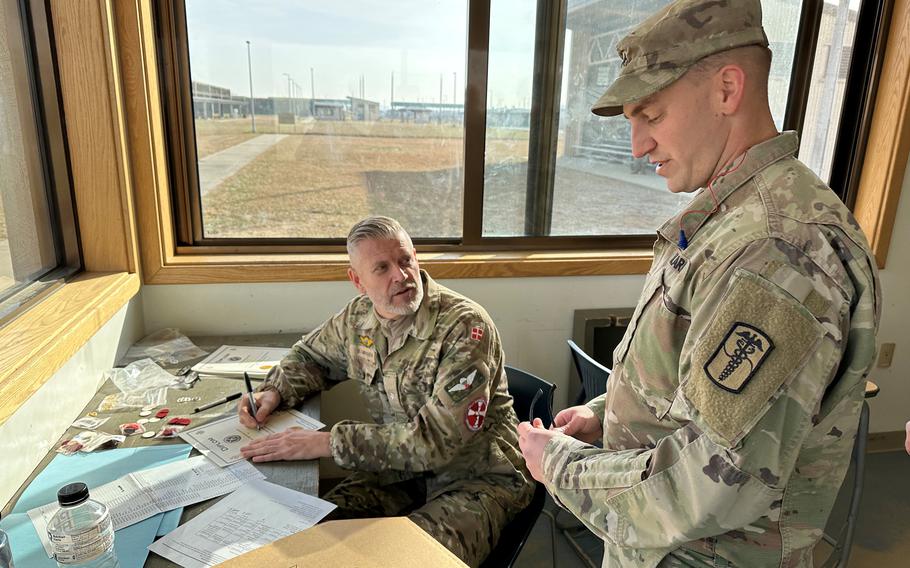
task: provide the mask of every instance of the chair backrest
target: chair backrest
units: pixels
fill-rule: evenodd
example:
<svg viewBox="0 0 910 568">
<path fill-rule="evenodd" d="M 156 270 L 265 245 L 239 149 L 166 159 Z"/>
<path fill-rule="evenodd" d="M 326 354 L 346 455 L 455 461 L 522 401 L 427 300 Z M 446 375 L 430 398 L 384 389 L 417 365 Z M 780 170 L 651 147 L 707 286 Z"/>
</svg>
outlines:
<svg viewBox="0 0 910 568">
<path fill-rule="evenodd" d="M 513 406 L 520 421 L 529 421 L 533 418 L 540 418 L 546 427 L 549 427 L 553 420 L 553 399 L 556 385 L 520 369 L 506 365 L 505 368 L 508 381 L 508 390 L 513 399 Z"/>
<path fill-rule="evenodd" d="M 506 365 L 505 369 L 508 381 L 508 390 L 513 399 L 513 405 L 520 421 L 529 421 L 534 418 L 540 418 L 547 427 L 552 423 L 553 415 L 552 407 L 555 385 L 523 370 Z M 503 529 L 497 544 L 479 568 L 500 568 L 513 566 L 530 533 L 534 526 L 545 502 L 546 490 L 542 483 L 535 482 L 536 486 L 534 495 L 530 504 L 524 509 L 507 525 Z"/>
<path fill-rule="evenodd" d="M 595 360 L 586 353 L 572 340 L 567 340 L 575 367 L 582 384 L 582 390 L 579 394 L 576 404 L 581 404 L 605 393 L 608 379 L 612 371 Z"/>
</svg>

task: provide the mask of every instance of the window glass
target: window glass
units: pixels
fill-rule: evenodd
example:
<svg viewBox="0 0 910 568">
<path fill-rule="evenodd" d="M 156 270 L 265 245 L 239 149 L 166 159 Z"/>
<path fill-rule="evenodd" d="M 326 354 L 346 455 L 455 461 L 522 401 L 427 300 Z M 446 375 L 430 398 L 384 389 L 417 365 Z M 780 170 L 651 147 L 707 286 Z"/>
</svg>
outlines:
<svg viewBox="0 0 910 568">
<path fill-rule="evenodd" d="M 631 150 L 631 130 L 628 121 L 621 117 L 605 118 L 591 114 L 590 108 L 620 72 L 620 62 L 615 45 L 637 25 L 651 14 L 669 3 L 665 0 L 569 0 L 568 4 L 563 66 L 564 77 L 556 167 L 551 235 L 625 235 L 650 234 L 691 199 L 691 193 L 672 194 L 667 190 L 665 180 L 656 174 L 646 158 L 634 159 Z M 769 96 L 773 115 L 779 127 L 783 121 L 801 9 L 800 2 L 789 0 L 767 0 L 763 3 L 763 24 L 768 35 L 774 62 L 769 83 Z"/>
<path fill-rule="evenodd" d="M 31 78 L 33 74 L 22 35 L 20 16 L 15 2 L 0 2 L 0 301 L 5 300 L 39 279 L 58 265 L 58 260 L 51 211 L 39 148 L 39 133 Z M 0 303 L 0 319 L 18 305 Z"/>
<path fill-rule="evenodd" d="M 414 237 L 460 238 L 462 234 L 463 111 L 466 67 L 467 0 L 392 0 L 380 3 L 367 0 L 339 0 L 328 2 L 257 1 L 241 5 L 231 0 L 186 0 L 186 11 L 203 235 L 207 237 L 343 238 L 355 221 L 371 213 L 397 217 Z"/>
<path fill-rule="evenodd" d="M 829 179 L 832 161 L 846 85 L 855 35 L 859 0 L 825 0 L 823 8 L 813 70 L 800 146 L 799 158 L 825 181 Z"/>
</svg>

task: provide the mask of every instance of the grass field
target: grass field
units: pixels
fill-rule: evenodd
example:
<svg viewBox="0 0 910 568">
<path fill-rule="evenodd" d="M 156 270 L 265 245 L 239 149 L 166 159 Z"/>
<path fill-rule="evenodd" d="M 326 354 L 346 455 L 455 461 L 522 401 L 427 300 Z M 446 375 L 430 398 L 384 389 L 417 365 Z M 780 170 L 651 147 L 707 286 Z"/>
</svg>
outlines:
<svg viewBox="0 0 910 568">
<path fill-rule="evenodd" d="M 289 134 L 202 196 L 204 234 L 208 237 L 344 237 L 352 224 L 368 214 L 385 214 L 398 218 L 414 237 L 456 237 L 461 235 L 463 142 L 461 126 L 391 122 L 313 121 L 278 127 L 273 117 L 257 117 L 257 135 L 250 133 L 250 119 L 196 120 L 197 144 L 201 158 L 263 133 Z M 676 209 L 680 200 L 664 192 L 655 192 L 651 199 L 641 202 L 640 185 L 618 182 L 593 172 L 562 168 L 557 177 L 554 230 L 560 234 L 601 234 L 607 232 L 652 232 L 654 227 Z M 484 228 L 487 233 L 506 235 L 522 234 L 527 174 L 528 130 L 496 129 L 489 131 L 486 143 L 486 167 Z M 562 140 L 557 153 L 562 155 Z"/>
</svg>

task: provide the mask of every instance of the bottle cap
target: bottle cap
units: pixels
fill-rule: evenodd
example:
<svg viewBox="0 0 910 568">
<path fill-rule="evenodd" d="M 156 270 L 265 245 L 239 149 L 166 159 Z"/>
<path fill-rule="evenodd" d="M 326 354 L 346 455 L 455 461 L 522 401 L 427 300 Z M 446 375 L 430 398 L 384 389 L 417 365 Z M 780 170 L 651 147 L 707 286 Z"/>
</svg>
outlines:
<svg viewBox="0 0 910 568">
<path fill-rule="evenodd" d="M 64 486 L 59 489 L 57 493 L 58 502 L 62 506 L 71 506 L 79 504 L 85 501 L 89 498 L 89 491 L 87 485 L 81 482 L 76 482 Z"/>
</svg>

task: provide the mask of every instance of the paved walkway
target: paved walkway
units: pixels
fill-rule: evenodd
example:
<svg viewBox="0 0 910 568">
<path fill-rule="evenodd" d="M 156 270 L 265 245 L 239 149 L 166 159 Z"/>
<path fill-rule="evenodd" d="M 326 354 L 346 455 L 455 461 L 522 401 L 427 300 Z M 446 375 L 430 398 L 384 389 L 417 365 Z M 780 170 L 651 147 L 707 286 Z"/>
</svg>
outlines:
<svg viewBox="0 0 910 568">
<path fill-rule="evenodd" d="M 199 161 L 198 167 L 200 186 L 200 194 L 204 195 L 211 189 L 215 187 L 288 135 L 284 134 L 263 134 L 256 137 L 208 156 Z"/>
</svg>

